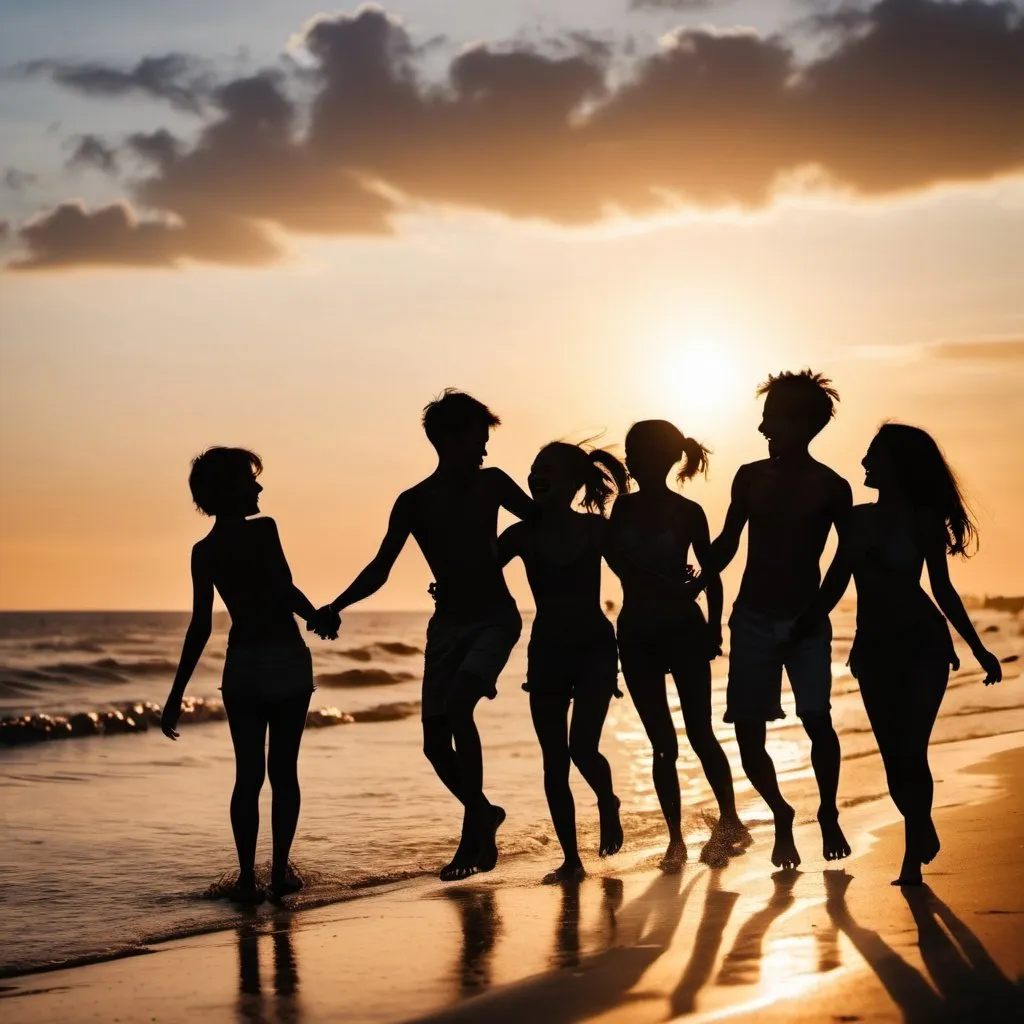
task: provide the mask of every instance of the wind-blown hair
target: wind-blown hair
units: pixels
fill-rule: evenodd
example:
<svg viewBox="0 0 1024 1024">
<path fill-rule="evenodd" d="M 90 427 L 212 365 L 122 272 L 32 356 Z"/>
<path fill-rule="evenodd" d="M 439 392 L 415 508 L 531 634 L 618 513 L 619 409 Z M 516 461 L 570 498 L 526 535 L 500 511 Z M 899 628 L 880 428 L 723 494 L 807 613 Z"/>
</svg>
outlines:
<svg viewBox="0 0 1024 1024">
<path fill-rule="evenodd" d="M 881 444 L 893 464 L 895 478 L 905 498 L 914 506 L 931 512 L 942 522 L 945 530 L 947 553 L 969 557 L 971 547 L 977 548 L 978 538 L 977 529 L 957 478 L 934 438 L 921 428 L 889 421 L 881 426 L 874 440 Z"/>
<path fill-rule="evenodd" d="M 432 401 L 424 408 L 422 416 L 422 425 L 428 439 L 436 447 L 443 436 L 460 433 L 473 426 L 484 425 L 489 429 L 500 425 L 501 421 L 486 405 L 469 395 L 452 388 L 446 388 L 439 397 Z"/>
<path fill-rule="evenodd" d="M 664 462 L 666 470 L 682 460 L 682 465 L 676 477 L 681 485 L 699 473 L 707 474 L 711 450 L 695 439 L 687 436 L 667 420 L 643 420 L 633 424 L 626 436 L 626 447 L 639 453 L 642 458 Z"/>
<path fill-rule="evenodd" d="M 785 371 L 777 375 L 771 375 L 758 386 L 756 393 L 758 397 L 774 394 L 784 396 L 791 408 L 803 414 L 815 437 L 835 415 L 835 405 L 841 399 L 830 378 L 807 368 L 797 373 Z"/>
<path fill-rule="evenodd" d="M 208 449 L 192 460 L 189 478 L 189 485 L 193 500 L 198 510 L 207 516 L 216 516 L 224 510 L 229 500 L 230 492 L 240 478 L 248 474 L 255 478 L 263 471 L 263 465 L 259 455 L 247 449 L 217 446 Z"/>
<path fill-rule="evenodd" d="M 627 491 L 629 479 L 628 472 L 622 462 L 608 450 L 591 447 L 585 442 L 579 444 L 557 441 L 545 445 L 539 454 L 554 454 L 561 458 L 578 484 L 578 488 L 583 490 L 582 506 L 589 512 L 604 515 L 609 499 Z"/>
</svg>

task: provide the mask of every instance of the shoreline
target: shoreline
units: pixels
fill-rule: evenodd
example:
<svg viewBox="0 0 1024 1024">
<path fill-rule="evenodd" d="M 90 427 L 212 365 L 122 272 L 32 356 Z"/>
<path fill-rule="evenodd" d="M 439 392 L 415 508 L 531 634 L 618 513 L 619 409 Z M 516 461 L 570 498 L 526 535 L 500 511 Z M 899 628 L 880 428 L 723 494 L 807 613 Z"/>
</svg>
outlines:
<svg viewBox="0 0 1024 1024">
<path fill-rule="evenodd" d="M 843 821 L 855 855 L 833 866 L 821 862 L 817 828 L 799 814 L 796 836 L 805 860 L 797 873 L 774 873 L 769 863 L 772 830 L 758 827 L 752 849 L 717 872 L 691 860 L 680 875 L 664 875 L 654 866 L 661 849 L 648 847 L 606 861 L 575 891 L 538 885 L 536 859 L 508 857 L 494 873 L 444 887 L 431 877 L 396 883 L 313 909 L 241 915 L 234 924 L 76 966 L 61 965 L 7 977 L 0 986 L 4 1009 L 16 1020 L 178 1019 L 201 1012 L 204 1019 L 235 1019 L 245 999 L 262 998 L 260 984 L 291 1004 L 289 1019 L 411 1020 L 519 1019 L 559 1007 L 550 1020 L 663 1020 L 681 1016 L 710 1020 L 769 1012 L 781 1019 L 822 1019 L 822 1004 L 875 975 L 846 932 L 862 937 L 867 925 L 905 955 L 907 905 L 887 883 L 898 867 L 901 837 L 895 807 L 877 795 L 845 808 Z M 1024 766 L 1024 732 L 945 743 L 932 752 L 937 784 L 936 819 L 947 848 L 925 878 L 964 893 L 990 895 L 959 849 L 966 814 L 986 836 L 1010 827 L 1019 862 L 1021 801 L 1006 791 L 1006 760 Z M 1024 906 L 989 914 L 1024 949 Z M 835 924 L 835 887 L 851 885 L 839 876 L 853 879 L 847 932 Z M 831 970 L 805 970 L 807 957 L 822 944 L 817 935 L 829 934 Z M 1017 978 L 1024 966 L 1011 960 L 999 938 L 1004 976 Z M 1015 876 L 991 897 L 1005 902 L 1020 888 Z M 860 760 L 859 773 L 881 771 L 876 755 Z M 203 989 L 182 991 L 181 977 L 203 977 Z M 767 985 L 761 976 L 788 975 L 789 986 Z M 274 969 L 260 962 L 260 949 L 272 945 Z M 869 1003 L 885 1003 L 886 990 L 874 984 Z M 295 969 L 292 983 L 279 977 L 289 962 Z M 662 975 L 679 977 L 669 994 Z M 694 903 L 705 903 L 695 926 Z"/>
</svg>

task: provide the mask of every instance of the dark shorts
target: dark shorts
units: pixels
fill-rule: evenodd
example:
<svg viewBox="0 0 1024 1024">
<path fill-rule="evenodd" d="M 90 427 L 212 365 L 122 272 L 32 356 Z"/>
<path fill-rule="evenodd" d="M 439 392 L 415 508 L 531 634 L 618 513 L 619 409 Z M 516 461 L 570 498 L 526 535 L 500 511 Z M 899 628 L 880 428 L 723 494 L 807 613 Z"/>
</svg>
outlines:
<svg viewBox="0 0 1024 1024">
<path fill-rule="evenodd" d="M 790 680 L 798 716 L 829 712 L 831 684 L 831 625 L 827 617 L 797 643 L 790 643 L 789 634 L 795 620 L 791 618 L 777 619 L 751 609 L 735 606 L 729 622 L 731 636 L 725 721 L 767 722 L 785 717 L 781 704 L 783 668 Z"/>
<path fill-rule="evenodd" d="M 481 695 L 491 700 L 497 695 L 496 682 L 520 636 L 522 624 L 518 611 L 513 604 L 474 621 L 440 612 L 435 613 L 427 626 L 422 697 L 422 718 L 445 714 L 455 677 L 461 673 L 474 675 L 481 683 Z"/>
<path fill-rule="evenodd" d="M 315 690 L 310 650 L 301 642 L 293 645 L 269 646 L 229 645 L 226 654 L 221 690 L 225 705 L 246 702 L 269 705 L 304 695 L 308 698 Z"/>
<path fill-rule="evenodd" d="M 527 680 L 522 689 L 539 696 L 552 695 L 568 701 L 580 687 L 594 694 L 622 696 L 617 687 L 618 667 L 618 654 L 614 629 L 610 621 L 606 619 L 579 633 L 533 630 L 528 649 L 528 663 Z"/>
<path fill-rule="evenodd" d="M 631 621 L 620 616 L 618 627 L 618 644 L 623 673 L 628 684 L 630 676 L 672 674 L 680 677 L 696 670 L 704 675 L 710 662 L 709 653 L 710 642 L 708 626 L 700 609 L 695 606 L 693 612 L 684 618 L 667 622 Z"/>
</svg>

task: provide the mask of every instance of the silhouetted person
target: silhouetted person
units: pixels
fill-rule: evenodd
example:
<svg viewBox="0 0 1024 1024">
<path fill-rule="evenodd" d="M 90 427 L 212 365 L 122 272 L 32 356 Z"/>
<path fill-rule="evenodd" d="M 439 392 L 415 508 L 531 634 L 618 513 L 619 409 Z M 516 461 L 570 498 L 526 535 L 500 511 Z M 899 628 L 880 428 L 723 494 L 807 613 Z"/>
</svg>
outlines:
<svg viewBox="0 0 1024 1024">
<path fill-rule="evenodd" d="M 831 528 L 843 529 L 853 500 L 848 482 L 811 456 L 807 447 L 831 420 L 838 395 L 827 378 L 807 370 L 770 377 L 757 391 L 766 397 L 760 431 L 768 441 L 769 458 L 742 466 L 735 476 L 725 524 L 713 547 L 719 569 L 723 571 L 736 554 L 744 526 L 749 525 L 747 561 L 729 624 L 731 633 L 726 722 L 734 722 L 744 772 L 774 815 L 775 835 L 772 863 L 778 867 L 794 867 L 801 862 L 793 837 L 794 811 L 780 793 L 773 763 L 766 750 L 766 722 L 784 717 L 781 705 L 782 670 L 785 666 L 795 697 L 796 711 L 811 742 L 811 760 L 820 796 L 818 815 L 825 860 L 845 858 L 851 851 L 838 823 L 837 793 L 840 767 L 840 745 L 831 720 L 831 626 L 827 615 L 820 615 L 798 641 L 791 641 L 792 624 L 817 593 L 821 579 L 819 563 Z"/>
<path fill-rule="evenodd" d="M 225 894 L 239 903 L 259 903 L 265 898 L 255 881 L 255 858 L 259 820 L 259 794 L 268 770 L 273 793 L 272 810 L 273 855 L 270 892 L 277 898 L 299 890 L 303 883 L 287 866 L 301 805 L 297 768 L 299 746 L 314 685 L 311 658 L 294 619 L 295 613 L 330 634 L 338 624 L 318 612 L 293 583 L 273 518 L 250 519 L 259 513 L 261 459 L 245 449 L 214 447 L 194 459 L 188 483 L 198 510 L 216 518 L 210 533 L 192 548 L 193 609 L 179 664 L 160 723 L 164 734 L 175 741 L 183 694 L 210 635 L 215 587 L 232 618 L 221 689 L 235 755 L 236 777 L 229 810 L 239 862 L 239 880 Z"/>
<path fill-rule="evenodd" d="M 720 819 L 702 856 L 719 864 L 736 844 L 749 842 L 749 835 L 737 816 L 730 766 L 712 728 L 710 661 L 721 652 L 722 585 L 711 555 L 708 521 L 701 506 L 669 488 L 665 479 L 675 464 L 684 463 L 676 476 L 680 484 L 707 468 L 709 451 L 664 420 L 636 422 L 626 435 L 626 464 L 640 491 L 619 497 L 612 511 L 608 560 L 623 584 L 623 604 L 618 619 L 618 644 L 625 682 L 653 749 L 653 781 L 670 834 L 663 866 L 676 869 L 688 856 L 681 829 L 681 800 L 677 770 L 678 740 L 667 697 L 666 674 L 671 673 L 679 696 L 687 738 L 700 761 L 719 805 Z M 700 585 L 690 579 L 687 561 L 691 546 L 703 573 Z M 702 586 L 707 590 L 709 621 L 705 619 L 695 600 Z"/>
<path fill-rule="evenodd" d="M 424 409 L 422 426 L 438 457 L 438 466 L 429 477 L 399 495 L 393 507 L 385 537 L 376 556 L 329 608 L 337 613 L 381 589 L 410 534 L 416 540 L 436 581 L 436 610 L 427 628 L 422 700 L 424 752 L 441 781 L 464 805 L 462 836 L 453 859 L 439 874 L 443 881 L 462 879 L 478 871 L 491 871 L 497 862 L 496 832 L 505 818 L 505 812 L 484 797 L 482 753 L 474 712 L 479 699 L 496 697 L 496 681 L 521 633 L 521 619 L 504 579 L 497 553 L 497 515 L 502 507 L 521 518 L 532 512 L 532 500 L 499 468 L 482 469 L 490 430 L 501 422 L 484 404 L 466 394 L 449 389 Z"/>
<path fill-rule="evenodd" d="M 557 442 L 543 447 L 531 467 L 528 484 L 538 510 L 530 520 L 510 526 L 499 538 L 499 556 L 503 565 L 518 555 L 523 561 L 537 608 L 528 649 L 527 689 L 533 723 L 542 749 L 545 791 L 552 821 L 564 855 L 563 864 L 544 878 L 547 883 L 582 878 L 585 872 L 578 853 L 574 801 L 569 782 L 570 759 L 597 796 L 600 821 L 599 856 L 614 854 L 622 847 L 623 836 L 610 768 L 598 746 L 612 696 L 617 693 L 618 657 L 614 630 L 600 604 L 601 564 L 608 528 L 603 513 L 609 499 L 627 487 L 626 468 L 608 452 Z M 574 511 L 573 504 L 581 490 L 584 512 Z M 573 711 L 567 735 L 567 717 L 571 703 Z"/>
<path fill-rule="evenodd" d="M 891 796 L 905 820 L 906 853 L 896 884 L 921 884 L 921 865 L 930 863 L 939 851 L 939 840 L 931 817 L 933 782 L 927 759 L 928 742 L 944 695 L 951 666 L 960 667 L 944 614 L 967 642 L 985 674 L 985 685 L 1001 681 L 1002 673 L 998 658 L 983 646 L 950 580 L 946 555 L 966 555 L 976 533 L 956 479 L 933 438 L 921 429 L 892 422 L 881 427 L 864 457 L 865 485 L 878 490 L 878 501 L 854 507 L 835 559 L 818 595 L 796 628 L 827 615 L 843 596 L 852 574 L 857 588 L 857 631 L 848 664 L 857 680 L 886 771 Z M 926 565 L 937 608 L 921 586 L 922 571 Z"/>
</svg>

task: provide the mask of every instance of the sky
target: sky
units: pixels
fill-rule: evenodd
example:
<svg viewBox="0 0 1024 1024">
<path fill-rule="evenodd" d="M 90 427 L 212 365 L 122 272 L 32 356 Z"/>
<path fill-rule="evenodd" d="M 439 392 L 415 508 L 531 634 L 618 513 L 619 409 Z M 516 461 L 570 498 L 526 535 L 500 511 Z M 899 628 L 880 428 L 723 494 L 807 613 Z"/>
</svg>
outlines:
<svg viewBox="0 0 1024 1024">
<path fill-rule="evenodd" d="M 281 0 L 0 1 L 0 547 L 0 609 L 175 609 L 189 605 L 188 548 L 210 525 L 192 509 L 186 482 L 190 459 L 210 444 L 246 445 L 264 456 L 263 509 L 277 519 L 296 580 L 316 603 L 335 597 L 377 548 L 394 495 L 433 469 L 432 451 L 418 427 L 421 407 L 447 385 L 471 391 L 501 414 L 489 458 L 524 483 L 531 459 L 547 440 L 593 438 L 616 445 L 634 420 L 664 416 L 714 449 L 709 475 L 686 486 L 719 528 L 737 466 L 765 455 L 754 388 L 770 373 L 809 366 L 832 377 L 842 397 L 837 416 L 811 450 L 852 482 L 856 501 L 871 500 L 859 462 L 879 423 L 894 418 L 930 429 L 961 476 L 980 524 L 980 552 L 952 569 L 961 591 L 994 594 L 1024 590 L 1024 483 L 1020 443 L 1024 420 L 1024 4 L 971 1 L 578 0 L 538 3 L 437 0 L 324 10 Z M 383 609 L 427 608 L 427 568 L 411 546 L 371 606 Z M 520 572 L 511 573 L 516 598 L 530 604 Z M 739 565 L 726 570 L 726 592 L 735 592 Z"/>
</svg>

